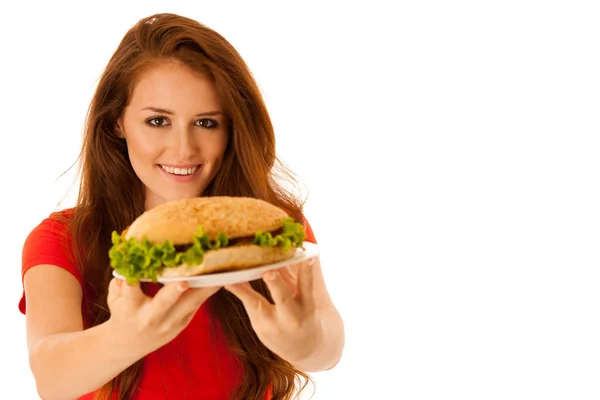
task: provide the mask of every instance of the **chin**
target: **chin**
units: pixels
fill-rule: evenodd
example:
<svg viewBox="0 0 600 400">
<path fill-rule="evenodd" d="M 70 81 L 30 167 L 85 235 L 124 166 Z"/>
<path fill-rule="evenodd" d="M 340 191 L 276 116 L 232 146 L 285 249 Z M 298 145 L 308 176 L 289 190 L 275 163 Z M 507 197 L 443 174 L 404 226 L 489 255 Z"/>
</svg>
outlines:
<svg viewBox="0 0 600 400">
<path fill-rule="evenodd" d="M 199 190 L 195 191 L 165 191 L 167 190 L 157 191 L 147 190 L 146 199 L 146 208 L 149 209 L 163 203 L 176 200 L 193 198 L 200 197 L 203 191 Z"/>
<path fill-rule="evenodd" d="M 160 196 L 164 199 L 168 201 L 193 198 L 199 197 L 203 194 L 203 190 L 198 190 L 200 191 L 195 191 L 191 192 L 187 191 L 175 192 L 171 192 L 165 193 L 165 196 Z"/>
</svg>

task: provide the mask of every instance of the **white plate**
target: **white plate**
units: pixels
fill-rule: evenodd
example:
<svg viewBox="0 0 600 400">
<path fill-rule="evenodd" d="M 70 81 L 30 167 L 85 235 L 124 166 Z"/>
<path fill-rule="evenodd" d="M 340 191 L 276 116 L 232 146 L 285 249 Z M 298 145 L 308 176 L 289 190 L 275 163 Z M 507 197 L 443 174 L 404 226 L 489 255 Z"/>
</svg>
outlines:
<svg viewBox="0 0 600 400">
<path fill-rule="evenodd" d="M 209 274 L 184 277 L 158 278 L 158 282 L 162 283 L 186 281 L 191 287 L 219 286 L 249 281 L 261 278 L 266 271 L 275 269 L 300 262 L 319 255 L 319 249 L 316 244 L 309 242 L 303 242 L 303 248 L 298 248 L 296 253 L 292 258 L 266 265 L 247 269 Z M 114 270 L 112 275 L 121 279 L 126 279 Z M 147 279 L 140 280 L 146 282 L 152 281 Z"/>
</svg>

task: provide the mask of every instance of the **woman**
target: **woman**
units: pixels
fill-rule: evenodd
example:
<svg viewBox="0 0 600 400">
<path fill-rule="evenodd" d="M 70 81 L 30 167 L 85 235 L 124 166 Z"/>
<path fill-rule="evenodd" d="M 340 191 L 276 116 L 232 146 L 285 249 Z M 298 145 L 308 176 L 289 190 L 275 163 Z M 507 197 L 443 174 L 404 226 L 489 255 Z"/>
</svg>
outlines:
<svg viewBox="0 0 600 400">
<path fill-rule="evenodd" d="M 332 368 L 340 358 L 344 343 L 343 323 L 327 292 L 318 258 L 264 275 L 262 280 L 221 288 L 189 288 L 183 282 L 164 285 L 128 285 L 112 278 L 108 257 L 112 230 L 121 231 L 143 212 L 169 200 L 212 195 L 249 196 L 266 200 L 287 210 L 292 217 L 304 222 L 308 240 L 315 241 L 299 200 L 285 191 L 274 178 L 276 161 L 274 132 L 259 90 L 242 58 L 222 36 L 195 21 L 172 14 L 159 14 L 140 20 L 123 39 L 103 73 L 90 106 L 81 156 L 81 183 L 77 206 L 51 215 L 30 232 L 23 249 L 23 275 L 24 293 L 19 307 L 27 318 L 27 335 L 30 363 L 40 396 L 46 400 L 70 398 L 89 399 L 289 399 L 311 379 L 307 373 Z"/>
</svg>

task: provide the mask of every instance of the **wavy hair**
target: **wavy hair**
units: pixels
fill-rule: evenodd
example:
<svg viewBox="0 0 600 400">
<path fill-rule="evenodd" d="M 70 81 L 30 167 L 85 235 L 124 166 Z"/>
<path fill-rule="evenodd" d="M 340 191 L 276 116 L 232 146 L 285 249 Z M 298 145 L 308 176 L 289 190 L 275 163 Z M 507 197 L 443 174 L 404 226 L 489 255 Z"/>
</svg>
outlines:
<svg viewBox="0 0 600 400">
<path fill-rule="evenodd" d="M 274 130 L 260 91 L 246 63 L 230 43 L 215 31 L 194 20 L 173 14 L 157 14 L 140 20 L 126 33 L 101 75 L 87 114 L 82 149 L 79 158 L 80 188 L 71 227 L 77 262 L 84 276 L 85 288 L 84 314 L 87 328 L 105 322 L 110 317 L 106 300 L 111 273 L 108 256 L 112 230 L 122 231 L 144 211 L 144 186 L 131 167 L 125 141 L 116 134 L 117 122 L 122 115 L 137 81 L 148 68 L 165 61 L 179 62 L 207 76 L 214 82 L 230 124 L 229 141 L 221 168 L 204 192 L 203 196 L 227 195 L 260 198 L 285 209 L 297 220 L 302 221 L 302 198 L 285 188 L 282 179 L 295 184 L 294 176 L 276 156 Z M 294 393 L 303 390 L 311 380 L 309 376 L 266 348 L 255 335 L 242 303 L 229 292 L 222 290 L 209 299 L 211 315 L 218 319 L 227 337 L 230 348 L 243 365 L 243 377 L 233 396 L 237 400 L 262 400 L 268 387 L 272 387 L 273 399 L 291 399 Z M 144 359 L 140 359 L 101 388 L 95 399 L 115 398 L 130 399 L 139 385 Z M 261 280 L 252 282 L 254 288 L 270 299 L 267 288 Z"/>
</svg>

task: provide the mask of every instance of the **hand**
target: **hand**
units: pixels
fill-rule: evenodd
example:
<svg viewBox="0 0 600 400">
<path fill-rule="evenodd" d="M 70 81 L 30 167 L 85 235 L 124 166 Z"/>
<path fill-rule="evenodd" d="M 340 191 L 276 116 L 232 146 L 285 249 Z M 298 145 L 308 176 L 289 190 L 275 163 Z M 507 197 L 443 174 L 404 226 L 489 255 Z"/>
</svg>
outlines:
<svg viewBox="0 0 600 400">
<path fill-rule="evenodd" d="M 315 297 L 313 290 L 313 266 L 315 258 L 298 264 L 298 277 L 294 277 L 287 268 L 269 271 L 262 276 L 271 294 L 274 304 L 270 303 L 267 299 L 253 289 L 248 282 L 225 286 L 225 289 L 231 292 L 241 300 L 249 316 L 251 324 L 261 342 L 272 351 L 289 362 L 296 365 L 300 363 L 315 352 L 322 341 L 323 332 L 316 314 Z"/>
<path fill-rule="evenodd" d="M 107 301 L 111 314 L 108 322 L 111 326 L 111 332 L 116 343 L 126 349 L 134 347 L 139 350 L 142 356 L 153 351 L 171 341 L 189 324 L 196 312 L 206 299 L 219 290 L 219 287 L 197 288 L 191 288 L 184 282 L 168 283 L 158 290 L 154 297 L 149 297 L 143 293 L 139 283 L 135 285 L 131 285 L 120 279 L 114 278 L 110 282 Z"/>
</svg>

